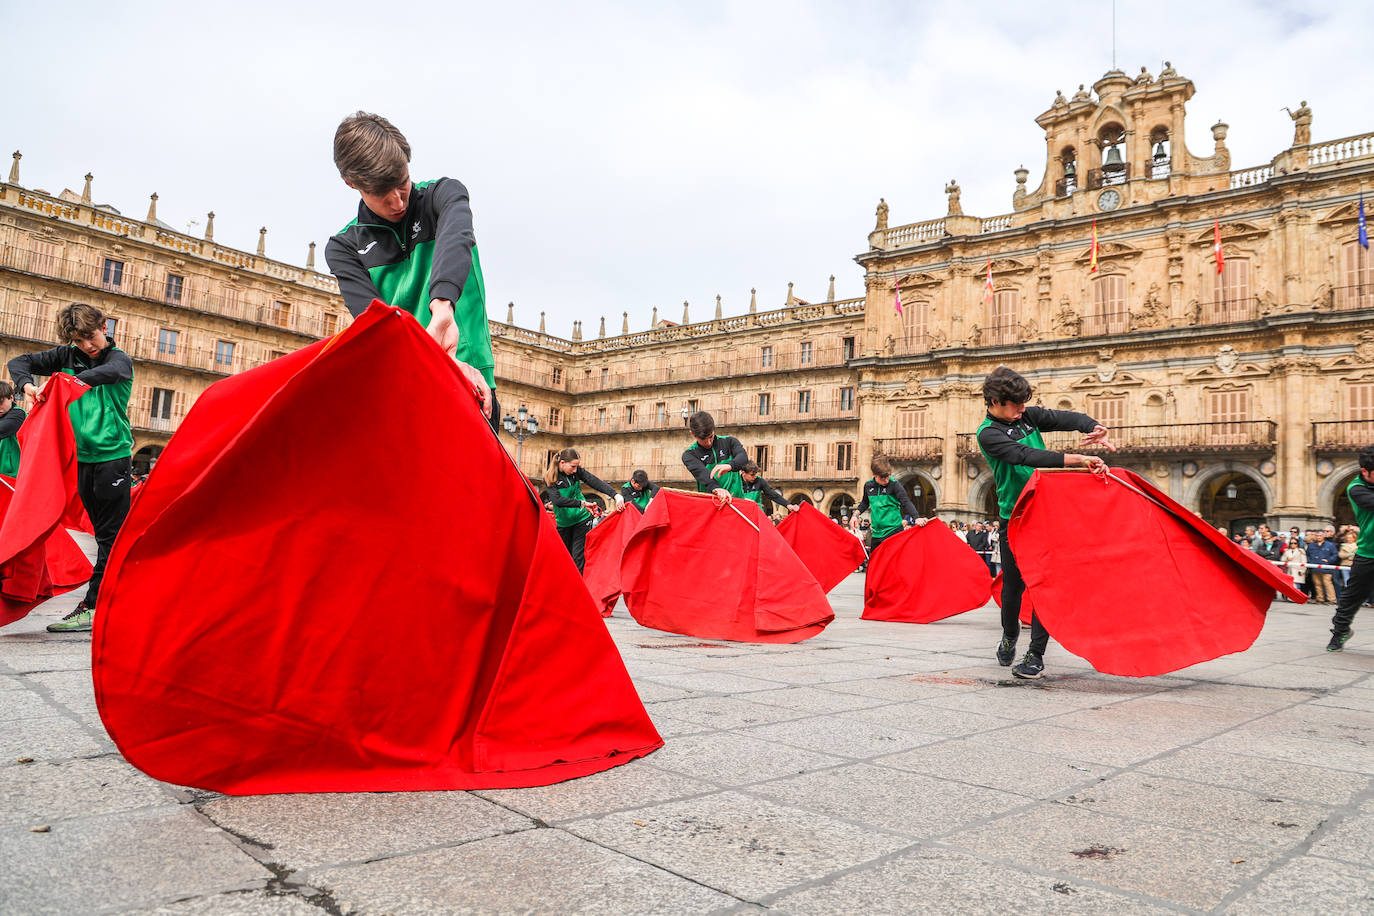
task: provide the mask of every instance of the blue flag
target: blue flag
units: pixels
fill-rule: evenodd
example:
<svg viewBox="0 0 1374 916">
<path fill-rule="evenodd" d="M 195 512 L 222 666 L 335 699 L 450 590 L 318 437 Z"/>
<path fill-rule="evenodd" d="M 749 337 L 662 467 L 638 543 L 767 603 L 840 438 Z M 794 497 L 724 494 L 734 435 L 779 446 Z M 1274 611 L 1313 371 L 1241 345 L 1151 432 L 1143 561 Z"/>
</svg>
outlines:
<svg viewBox="0 0 1374 916">
<path fill-rule="evenodd" d="M 1361 193 L 1359 204 L 1358 215 L 1358 241 L 1363 248 L 1368 249 L 1369 244 L 1363 196 Z"/>
</svg>

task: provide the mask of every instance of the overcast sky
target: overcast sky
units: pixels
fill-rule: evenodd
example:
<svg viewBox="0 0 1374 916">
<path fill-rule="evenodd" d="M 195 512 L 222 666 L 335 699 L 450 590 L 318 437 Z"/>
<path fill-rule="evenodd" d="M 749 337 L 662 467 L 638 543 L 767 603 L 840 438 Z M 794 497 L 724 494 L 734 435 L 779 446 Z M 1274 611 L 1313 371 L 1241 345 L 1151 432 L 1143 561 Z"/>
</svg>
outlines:
<svg viewBox="0 0 1374 916">
<path fill-rule="evenodd" d="M 1099 78 L 1113 64 L 1110 2 L 827 3 L 695 0 L 689 3 L 339 3 L 4 3 L 0 150 L 23 150 L 21 183 L 56 193 L 95 173 L 95 198 L 141 219 L 155 190 L 161 220 L 200 236 L 207 210 L 215 210 L 215 241 L 252 251 L 265 224 L 269 256 L 303 265 L 308 241 L 322 243 L 353 216 L 357 201 L 331 165 L 332 133 L 341 117 L 358 108 L 384 113 L 406 134 L 414 150 L 413 177 L 459 177 L 470 189 L 491 314 L 500 320 L 513 299 L 517 324 L 533 328 L 546 310 L 550 331 L 567 337 L 576 318 L 593 337 L 603 314 L 613 335 L 627 311 L 634 331 L 648 326 L 652 307 L 676 321 L 688 299 L 694 320 L 711 317 L 719 293 L 727 315 L 745 312 L 754 286 L 762 309 L 781 306 L 790 280 L 801 298 L 822 299 L 833 272 L 839 298 L 863 295 L 862 273 L 852 258 L 865 248 L 878 197 L 887 198 L 893 226 L 945 214 L 944 183 L 958 178 L 965 212 L 984 217 L 1010 212 L 1014 169 L 1024 163 L 1034 189 L 1044 169 L 1043 133 L 1033 121 L 1055 97 Z M 1198 89 L 1188 108 L 1187 146 L 1209 156 L 1211 123 L 1227 120 L 1234 168 L 1264 164 L 1292 141 L 1292 122 L 1280 108 L 1307 100 L 1314 113 L 1314 142 L 1374 130 L 1370 101 L 1374 70 L 1368 51 L 1374 0 L 1267 2 L 1119 2 L 1115 62 L 1126 73 L 1159 72 L 1165 58 Z"/>
</svg>

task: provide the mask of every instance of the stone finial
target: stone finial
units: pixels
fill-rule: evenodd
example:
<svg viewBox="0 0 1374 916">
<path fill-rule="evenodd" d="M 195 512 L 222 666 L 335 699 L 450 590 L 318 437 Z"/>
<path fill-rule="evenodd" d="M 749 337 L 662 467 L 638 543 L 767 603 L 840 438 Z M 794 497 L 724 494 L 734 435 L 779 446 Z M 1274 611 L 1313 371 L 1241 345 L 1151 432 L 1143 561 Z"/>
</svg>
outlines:
<svg viewBox="0 0 1374 916">
<path fill-rule="evenodd" d="M 213 227 L 215 215 L 213 211 L 207 212 L 207 220 L 204 239 L 208 241 L 213 241 Z"/>
<path fill-rule="evenodd" d="M 835 275 L 829 275 L 829 283 L 827 295 L 827 301 L 831 302 L 835 301 Z"/>
<path fill-rule="evenodd" d="M 260 256 L 265 256 L 265 240 L 267 232 L 267 227 L 260 227 L 260 235 L 256 252 Z"/>
<path fill-rule="evenodd" d="M 514 306 L 513 301 L 508 303 L 508 307 L 506 319 L 506 324 L 510 325 L 514 325 Z"/>
<path fill-rule="evenodd" d="M 541 334 L 546 333 L 546 323 L 545 312 L 541 311 L 540 316 L 539 331 Z"/>
<path fill-rule="evenodd" d="M 309 244 L 306 264 L 306 268 L 312 270 L 315 268 L 316 243 L 312 241 Z"/>
<path fill-rule="evenodd" d="M 157 206 L 158 194 L 155 192 L 150 195 L 150 205 L 145 222 L 151 223 L 155 223 L 157 219 Z"/>
<path fill-rule="evenodd" d="M 582 326 L 582 321 L 574 321 L 572 339 L 575 341 L 580 341 L 583 339 Z"/>
<path fill-rule="evenodd" d="M 92 188 L 93 174 L 89 172 L 84 175 L 84 185 L 81 199 L 81 203 L 88 206 L 92 204 Z"/>
<path fill-rule="evenodd" d="M 794 292 L 793 293 L 794 285 L 790 280 L 787 285 L 787 290 L 786 305 L 791 306 L 795 303 Z"/>
<path fill-rule="evenodd" d="M 605 316 L 600 316 L 599 338 L 604 339 L 606 336 L 606 325 Z"/>
<path fill-rule="evenodd" d="M 651 321 L 651 329 L 657 327 L 659 319 L 658 318 L 658 308 L 655 306 L 653 309 Z"/>
<path fill-rule="evenodd" d="M 715 318 L 720 320 L 723 316 L 722 307 L 722 298 L 720 294 L 717 294 L 716 301 Z"/>
<path fill-rule="evenodd" d="M 16 150 L 13 154 L 13 160 L 10 172 L 8 178 L 8 183 L 14 185 L 19 184 L 19 163 L 22 158 L 22 153 Z"/>
<path fill-rule="evenodd" d="M 684 304 L 682 323 L 684 325 L 690 324 L 689 309 L 688 301 L 684 300 L 683 306 Z"/>
<path fill-rule="evenodd" d="M 756 288 L 751 288 L 751 298 L 749 308 L 749 312 L 752 314 L 757 312 Z"/>
<path fill-rule="evenodd" d="M 622 330 L 622 334 L 629 334 L 628 311 L 624 312 L 623 313 Z"/>
</svg>

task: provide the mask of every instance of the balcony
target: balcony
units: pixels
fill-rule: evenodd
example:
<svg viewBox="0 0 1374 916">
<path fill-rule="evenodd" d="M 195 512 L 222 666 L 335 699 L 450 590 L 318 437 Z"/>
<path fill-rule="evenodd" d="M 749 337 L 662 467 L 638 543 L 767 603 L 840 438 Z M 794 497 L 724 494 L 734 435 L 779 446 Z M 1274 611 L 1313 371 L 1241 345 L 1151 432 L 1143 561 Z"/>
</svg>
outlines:
<svg viewBox="0 0 1374 916">
<path fill-rule="evenodd" d="M 700 408 L 711 414 L 721 432 L 728 435 L 731 429 L 745 427 L 788 425 L 811 423 L 858 422 L 858 415 L 855 409 L 824 408 L 814 405 L 807 411 L 772 406 L 767 414 L 760 414 L 756 406 L 727 408 L 715 408 L 705 404 Z M 662 417 L 639 410 L 635 421 L 631 422 L 625 418 L 623 404 L 618 409 L 609 407 L 604 423 L 595 414 L 582 416 L 578 421 L 576 431 L 569 429 L 569 435 L 601 435 L 612 433 L 680 431 L 685 437 L 691 437 L 680 411 L 667 410 Z"/>
<path fill-rule="evenodd" d="M 744 357 L 686 362 L 659 368 L 621 368 L 593 369 L 579 378 L 573 375 L 566 389 L 573 393 L 583 393 L 643 386 L 655 386 L 685 382 L 785 372 L 804 372 L 813 370 L 841 368 L 854 353 L 841 344 L 829 347 L 816 347 L 807 356 L 795 349 L 785 353 L 774 352 L 766 357 L 760 354 Z"/>
<path fill-rule="evenodd" d="M 1260 313 L 1258 296 L 1244 296 L 1202 303 L 1200 321 L 1204 324 L 1224 324 L 1257 320 Z"/>
<path fill-rule="evenodd" d="M 1331 305 L 1334 310 L 1351 310 L 1369 308 L 1374 308 L 1374 278 L 1365 284 L 1334 287 L 1331 291 Z"/>
<path fill-rule="evenodd" d="M 1131 162 L 1122 162 L 1119 166 L 1094 169 L 1088 171 L 1085 187 L 1090 190 L 1105 187 L 1125 184 L 1131 177 Z"/>
<path fill-rule="evenodd" d="M 909 437 L 874 439 L 874 455 L 879 454 L 902 461 L 933 462 L 941 460 L 943 456 L 943 447 L 944 439 L 940 437 L 924 436 L 920 437 Z"/>
<path fill-rule="evenodd" d="M 1146 456 L 1159 457 L 1226 454 L 1265 455 L 1274 454 L 1277 437 L 1277 423 L 1268 420 L 1242 421 L 1125 426 L 1111 428 L 1110 439 L 1117 449 L 1114 454 L 1098 447 L 1080 445 L 1081 434 L 1074 432 L 1047 432 L 1043 434 L 1047 449 L 1055 451 L 1124 456 Z M 982 457 L 974 433 L 960 433 L 956 446 L 956 454 L 965 459 Z"/>
<path fill-rule="evenodd" d="M 1374 444 L 1374 420 L 1349 420 L 1343 421 L 1313 422 L 1312 447 L 1316 454 L 1332 456 L 1353 456 L 1363 447 Z"/>
</svg>

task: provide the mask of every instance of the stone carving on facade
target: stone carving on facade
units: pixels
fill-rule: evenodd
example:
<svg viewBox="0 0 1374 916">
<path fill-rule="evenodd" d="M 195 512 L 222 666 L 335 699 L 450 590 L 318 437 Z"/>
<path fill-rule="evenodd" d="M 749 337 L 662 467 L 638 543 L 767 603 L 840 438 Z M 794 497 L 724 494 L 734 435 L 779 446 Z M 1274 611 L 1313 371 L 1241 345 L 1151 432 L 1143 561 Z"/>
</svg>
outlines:
<svg viewBox="0 0 1374 916">
<path fill-rule="evenodd" d="M 1091 94 L 1085 88 L 1085 84 L 1080 84 L 1077 91 L 1072 98 L 1072 101 L 1076 102 L 1083 101 L 1091 101 Z"/>
<path fill-rule="evenodd" d="M 1081 331 L 1082 319 L 1071 306 L 1069 298 L 1066 294 L 1061 300 L 1060 307 L 1053 320 L 1053 327 L 1056 335 L 1066 337 L 1078 337 Z"/>
<path fill-rule="evenodd" d="M 1200 324 L 1202 312 L 1202 305 L 1197 298 L 1190 300 L 1186 308 L 1186 317 L 1190 326 L 1196 326 Z"/>
<path fill-rule="evenodd" d="M 1166 60 L 1164 63 L 1165 65 L 1159 76 L 1159 80 L 1163 81 L 1167 79 L 1178 78 L 1179 75 L 1176 69 L 1172 67 L 1171 61 Z"/>
<path fill-rule="evenodd" d="M 975 323 L 970 329 L 968 340 L 969 345 L 975 347 L 980 346 L 983 333 L 981 327 Z"/>
<path fill-rule="evenodd" d="M 1313 372 L 1320 368 L 1320 364 L 1315 358 L 1303 356 L 1286 356 L 1275 359 L 1272 364 L 1272 370 L 1277 373 L 1284 374 L 1301 374 L 1309 371 Z"/>
<path fill-rule="evenodd" d="M 890 334 L 885 337 L 883 348 L 884 354 L 889 356 L 893 355 L 895 351 L 896 339 L 893 335 Z"/>
<path fill-rule="evenodd" d="M 1282 310 L 1273 292 L 1269 290 L 1265 290 L 1260 292 L 1257 298 L 1259 306 L 1260 313 L 1265 316 L 1273 314 Z"/>
<path fill-rule="evenodd" d="M 886 230 L 888 226 L 889 207 L 881 197 L 876 209 L 876 230 Z"/>
<path fill-rule="evenodd" d="M 1134 82 L 1136 86 L 1148 85 L 1154 81 L 1153 77 L 1148 72 L 1147 68 L 1142 65 L 1140 72 L 1135 79 Z"/>
<path fill-rule="evenodd" d="M 930 342 L 929 349 L 934 350 L 942 349 L 946 347 L 948 343 L 948 338 L 944 331 L 937 330 L 931 333 L 928 337 Z"/>
<path fill-rule="evenodd" d="M 1298 110 L 1293 111 L 1285 107 L 1284 109 L 1293 121 L 1295 131 L 1292 146 L 1305 146 L 1311 143 L 1311 133 L 1312 111 L 1308 106 L 1307 101 L 1303 99 Z"/>
<path fill-rule="evenodd" d="M 1017 326 L 1021 341 L 1029 341 L 1038 340 L 1040 336 L 1040 330 L 1035 319 L 1032 317 Z"/>
<path fill-rule="evenodd" d="M 1317 288 L 1314 305 L 1330 307 L 1333 304 L 1334 292 L 1328 283 L 1322 283 Z"/>
<path fill-rule="evenodd" d="M 1061 90 L 1056 90 L 1056 95 L 1052 105 L 1053 108 L 1058 109 L 1067 107 L 1068 102 Z"/>
<path fill-rule="evenodd" d="M 952 216 L 964 214 L 963 213 L 960 201 L 961 190 L 956 180 L 952 179 L 945 187 L 945 192 L 948 197 L 948 208 L 947 215 Z"/>
<path fill-rule="evenodd" d="M 969 397 L 981 397 L 981 390 L 970 384 L 962 382 L 951 382 L 942 386 L 939 393 L 942 398 Z"/>
<path fill-rule="evenodd" d="M 1370 362 L 1374 361 L 1374 331 L 1363 331 L 1358 336 L 1354 351 L 1357 358 L 1364 362 Z"/>
<path fill-rule="evenodd" d="M 1161 298 L 1158 284 L 1151 283 L 1140 310 L 1130 313 L 1131 325 L 1132 329 L 1147 328 L 1155 328 L 1163 325 L 1166 318 L 1167 306 Z"/>
<path fill-rule="evenodd" d="M 1218 369 L 1223 373 L 1228 375 L 1234 372 L 1239 362 L 1240 357 L 1234 347 L 1228 344 L 1220 347 L 1214 361 Z"/>
<path fill-rule="evenodd" d="M 1112 361 L 1109 355 L 1104 361 L 1099 363 L 1095 370 L 1097 378 L 1101 383 L 1106 384 L 1112 382 L 1116 375 L 1119 367 Z"/>
</svg>

